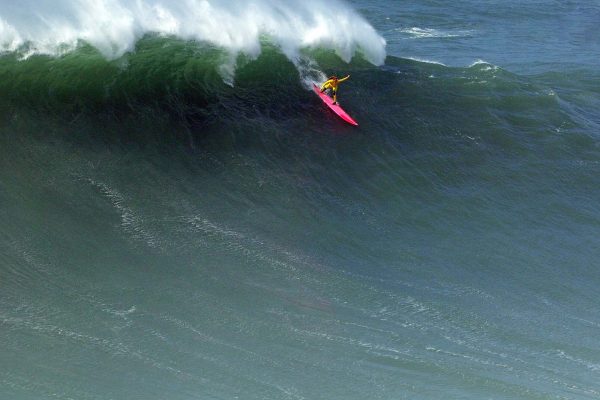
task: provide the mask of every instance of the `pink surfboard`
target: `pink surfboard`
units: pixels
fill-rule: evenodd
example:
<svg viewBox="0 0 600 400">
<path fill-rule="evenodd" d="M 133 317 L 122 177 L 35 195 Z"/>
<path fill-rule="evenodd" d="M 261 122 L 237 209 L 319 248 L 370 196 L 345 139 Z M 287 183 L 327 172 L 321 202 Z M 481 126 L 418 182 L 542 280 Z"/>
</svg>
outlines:
<svg viewBox="0 0 600 400">
<path fill-rule="evenodd" d="M 346 113 L 338 104 L 334 105 L 333 103 L 333 99 L 326 94 L 325 93 L 321 93 L 320 88 L 313 83 L 313 89 L 325 104 L 332 110 L 341 118 L 345 121 L 353 125 L 357 126 L 359 124 L 355 120 Z"/>
</svg>

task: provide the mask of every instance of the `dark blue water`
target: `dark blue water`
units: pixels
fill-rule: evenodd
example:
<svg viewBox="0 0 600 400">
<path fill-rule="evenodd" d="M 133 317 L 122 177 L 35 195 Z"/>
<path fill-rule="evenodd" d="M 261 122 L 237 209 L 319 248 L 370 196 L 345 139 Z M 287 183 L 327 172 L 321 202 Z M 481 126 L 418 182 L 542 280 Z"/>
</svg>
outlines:
<svg viewBox="0 0 600 400">
<path fill-rule="evenodd" d="M 600 38 L 596 31 L 600 13 L 597 2 L 591 1 L 572 2 L 568 1 L 534 1 L 525 3 L 508 1 L 471 1 L 448 4 L 440 1 L 382 3 L 357 1 L 352 3 L 371 18 L 388 42 L 388 54 L 406 57 L 417 57 L 455 66 L 464 66 L 481 59 L 515 72 L 526 73 L 587 68 L 597 71 L 600 46 Z"/>
<path fill-rule="evenodd" d="M 600 399 L 600 269 L 600 137 L 599 40 L 600 4 L 593 2 L 460 2 L 309 1 L 293 6 L 277 1 L 232 2 L 39 2 L 11 3 L 0 0 L 0 213 L 0 399 Z M 356 128 L 339 121 L 309 89 L 308 84 L 331 74 L 352 74 L 340 87 L 339 102 L 361 124 Z"/>
</svg>

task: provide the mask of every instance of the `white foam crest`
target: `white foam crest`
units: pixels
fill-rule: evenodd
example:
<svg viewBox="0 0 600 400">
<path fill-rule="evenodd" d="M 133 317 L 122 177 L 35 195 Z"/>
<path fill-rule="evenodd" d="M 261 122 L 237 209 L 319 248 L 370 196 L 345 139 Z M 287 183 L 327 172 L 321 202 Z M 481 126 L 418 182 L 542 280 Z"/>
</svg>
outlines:
<svg viewBox="0 0 600 400">
<path fill-rule="evenodd" d="M 499 67 L 488 62 L 484 60 L 479 59 L 475 61 L 470 65 L 469 64 L 469 68 L 478 67 L 482 69 L 480 70 L 487 71 L 494 71 L 498 70 Z"/>
<path fill-rule="evenodd" d="M 24 42 L 14 27 L 9 24 L 0 17 L 0 49 L 3 51 L 14 51 Z"/>
<path fill-rule="evenodd" d="M 422 63 L 425 63 L 437 65 L 446 66 L 446 65 L 441 62 L 433 60 L 426 59 L 417 57 L 407 57 L 407 59 L 408 59 Z"/>
<path fill-rule="evenodd" d="M 397 28 L 396 31 L 410 35 L 410 38 L 414 39 L 423 38 L 448 38 L 469 36 L 471 33 L 471 31 L 459 30 L 461 31 L 446 31 L 429 28 L 409 27 L 411 28 Z"/>
<path fill-rule="evenodd" d="M 243 53 L 255 58 L 260 52 L 260 39 L 265 36 L 272 40 L 291 59 L 296 59 L 303 48 L 324 47 L 333 49 L 346 63 L 359 51 L 373 64 L 381 65 L 385 58 L 385 41 L 366 20 L 340 0 L 305 0 L 301 2 L 292 2 L 281 0 L 218 0 L 36 0 L 0 0 L 0 50 L 11 51 L 27 43 L 38 53 L 55 55 L 74 48 L 81 39 L 94 46 L 108 58 L 116 58 L 133 49 L 136 41 L 147 33 L 154 33 L 210 43 L 228 50 L 233 54 Z"/>
</svg>

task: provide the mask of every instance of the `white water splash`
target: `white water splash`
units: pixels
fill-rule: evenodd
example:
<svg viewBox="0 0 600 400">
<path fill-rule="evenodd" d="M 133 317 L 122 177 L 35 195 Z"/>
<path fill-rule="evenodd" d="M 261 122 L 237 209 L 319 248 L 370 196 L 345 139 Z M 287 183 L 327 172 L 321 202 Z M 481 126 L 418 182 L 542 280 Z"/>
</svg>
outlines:
<svg viewBox="0 0 600 400">
<path fill-rule="evenodd" d="M 500 68 L 499 67 L 484 60 L 478 59 L 471 64 L 470 63 L 469 68 L 477 67 L 481 69 L 483 71 L 496 71 Z"/>
<path fill-rule="evenodd" d="M 319 47 L 332 49 L 347 63 L 358 51 L 373 64 L 381 65 L 385 58 L 385 41 L 364 18 L 340 0 L 307 0 L 300 2 L 269 0 L 218 0 L 42 0 L 0 0 L 0 51 L 13 51 L 21 46 L 28 44 L 33 53 L 56 55 L 72 49 L 82 40 L 91 44 L 109 59 L 116 58 L 133 49 L 137 40 L 147 33 L 170 35 L 183 39 L 210 43 L 223 48 L 234 54 L 242 53 L 254 57 L 261 53 L 260 39 L 266 37 L 272 41 L 292 60 L 297 60 L 301 49 Z M 331 16 L 335 9 L 335 19 Z"/>
<path fill-rule="evenodd" d="M 23 42 L 23 40 L 17 32 L 12 26 L 8 24 L 0 17 L 0 48 L 4 51 L 13 51 L 17 49 Z"/>
</svg>

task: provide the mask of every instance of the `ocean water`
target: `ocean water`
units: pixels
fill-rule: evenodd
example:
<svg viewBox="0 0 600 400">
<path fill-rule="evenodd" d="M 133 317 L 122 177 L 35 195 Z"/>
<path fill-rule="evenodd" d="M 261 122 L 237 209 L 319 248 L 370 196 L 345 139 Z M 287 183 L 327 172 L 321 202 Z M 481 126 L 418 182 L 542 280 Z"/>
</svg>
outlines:
<svg viewBox="0 0 600 400">
<path fill-rule="evenodd" d="M 153 400 L 232 399 L 599 399 L 600 391 L 600 4 L 596 1 L 465 1 L 456 3 L 432 0 L 275 1 L 127 0 L 0 1 L 0 399 Z M 326 109 L 309 87 L 331 74 L 352 74 L 340 87 L 339 102 L 361 125 L 347 126 Z"/>
</svg>

